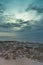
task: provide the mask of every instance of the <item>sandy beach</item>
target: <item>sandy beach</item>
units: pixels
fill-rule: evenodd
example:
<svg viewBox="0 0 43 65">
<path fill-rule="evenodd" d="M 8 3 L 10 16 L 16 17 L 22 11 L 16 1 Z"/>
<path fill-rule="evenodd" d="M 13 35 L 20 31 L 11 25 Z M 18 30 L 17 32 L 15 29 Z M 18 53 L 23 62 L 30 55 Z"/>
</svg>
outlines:
<svg viewBox="0 0 43 65">
<path fill-rule="evenodd" d="M 25 58 L 26 57 L 22 58 L 18 58 L 15 60 L 6 60 L 2 58 L 0 58 L 0 65 L 43 65 L 43 63 L 41 62 L 35 61 L 31 59 Z"/>
</svg>

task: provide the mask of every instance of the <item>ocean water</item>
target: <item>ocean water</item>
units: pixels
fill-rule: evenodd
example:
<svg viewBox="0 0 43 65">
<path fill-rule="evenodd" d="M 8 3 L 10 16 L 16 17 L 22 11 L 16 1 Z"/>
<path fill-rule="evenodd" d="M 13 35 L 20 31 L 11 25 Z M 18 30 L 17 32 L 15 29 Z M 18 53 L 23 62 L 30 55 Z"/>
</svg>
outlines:
<svg viewBox="0 0 43 65">
<path fill-rule="evenodd" d="M 21 32 L 23 33 L 18 34 L 18 36 L 0 36 L 0 41 L 21 41 L 25 42 L 23 41 L 30 42 L 34 42 L 43 43 L 43 32 L 31 32 L 33 33 L 29 32 L 27 33 L 23 32 L 25 33 Z"/>
</svg>

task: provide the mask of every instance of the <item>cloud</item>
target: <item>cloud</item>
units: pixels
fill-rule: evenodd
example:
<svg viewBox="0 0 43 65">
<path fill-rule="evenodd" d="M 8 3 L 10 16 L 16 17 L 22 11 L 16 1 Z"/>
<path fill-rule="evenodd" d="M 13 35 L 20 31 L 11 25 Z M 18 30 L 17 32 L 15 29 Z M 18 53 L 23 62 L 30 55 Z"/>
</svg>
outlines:
<svg viewBox="0 0 43 65">
<path fill-rule="evenodd" d="M 21 32 L 22 31 L 29 31 L 27 32 L 32 31 L 30 32 L 35 31 L 43 31 L 43 19 L 39 20 L 41 21 L 34 21 L 36 20 L 29 21 L 26 23 L 22 24 Z"/>
<path fill-rule="evenodd" d="M 0 3 L 0 15 L 4 15 L 3 14 L 6 8 L 5 7 L 3 3 L 1 1 Z"/>
<path fill-rule="evenodd" d="M 20 24 L 12 23 L 2 23 L 4 24 L 0 24 L 0 27 L 7 28 L 19 27 L 22 26 Z"/>
<path fill-rule="evenodd" d="M 10 13 L 8 13 L 7 11 L 5 12 L 4 13 L 3 16 L 0 16 L 0 21 L 2 22 L 0 23 L 0 31 L 13 31 L 14 32 L 14 31 L 18 31 L 21 32 L 21 31 L 33 31 L 33 30 L 36 30 L 36 31 L 40 29 L 40 30 L 43 30 L 43 25 L 42 25 L 43 23 L 42 22 L 43 22 L 43 18 L 42 18 L 43 17 L 43 14 L 42 13 L 43 13 L 43 4 L 42 4 L 42 0 L 41 1 L 40 0 L 33 0 L 33 2 L 32 2 L 33 3 L 28 5 L 28 7 L 26 8 L 25 12 L 24 11 L 23 12 L 17 12 L 16 13 L 14 12 L 14 15 L 11 13 L 11 16 Z M 41 13 L 40 15 L 39 13 Z M 39 2 L 39 3 L 36 2 Z M 39 3 L 41 3 L 39 4 Z M 12 10 L 11 10 L 12 11 Z M 7 15 L 6 14 L 7 14 Z M 2 30 L 1 30 L 2 29 Z M 4 29 L 4 30 L 3 30 Z"/>
<path fill-rule="evenodd" d="M 39 30 L 43 30 L 43 19 L 37 20 L 38 19 L 34 20 L 30 20 L 32 21 L 27 20 L 27 21 L 20 19 L 16 19 L 16 22 L 14 23 L 9 23 L 11 22 L 7 23 L 1 23 L 0 26 L 0 32 L 3 31 L 9 32 L 20 31 L 18 32 L 25 31 L 29 31 L 27 32 L 32 31 L 30 32 L 37 30 L 35 31 Z"/>
<path fill-rule="evenodd" d="M 40 8 L 36 6 L 32 6 L 32 5 L 26 9 L 26 11 L 33 10 L 35 10 L 39 13 L 43 13 L 43 7 L 41 8 Z"/>
<path fill-rule="evenodd" d="M 43 13 L 43 0 L 34 0 L 34 2 L 28 5 L 28 6 L 25 11 L 34 10 L 35 10 L 39 13 Z"/>
</svg>

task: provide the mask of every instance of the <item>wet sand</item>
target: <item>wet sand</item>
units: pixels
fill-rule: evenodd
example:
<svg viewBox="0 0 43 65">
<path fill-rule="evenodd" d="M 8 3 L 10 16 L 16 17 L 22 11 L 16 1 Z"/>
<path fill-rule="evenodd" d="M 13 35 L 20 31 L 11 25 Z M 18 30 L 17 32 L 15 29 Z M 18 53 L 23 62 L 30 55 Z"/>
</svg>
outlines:
<svg viewBox="0 0 43 65">
<path fill-rule="evenodd" d="M 15 60 L 10 59 L 12 60 L 5 60 L 4 58 L 0 58 L 0 65 L 43 65 L 43 63 L 41 62 L 35 61 L 31 59 L 25 58 L 26 57 L 22 58 L 18 58 Z"/>
</svg>

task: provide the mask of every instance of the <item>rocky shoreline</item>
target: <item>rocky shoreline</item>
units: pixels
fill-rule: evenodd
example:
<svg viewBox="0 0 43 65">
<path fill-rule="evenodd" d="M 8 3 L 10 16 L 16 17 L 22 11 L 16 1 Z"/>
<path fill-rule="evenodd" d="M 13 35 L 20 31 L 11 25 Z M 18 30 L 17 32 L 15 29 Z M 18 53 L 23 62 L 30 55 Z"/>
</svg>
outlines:
<svg viewBox="0 0 43 65">
<path fill-rule="evenodd" d="M 30 58 L 34 60 L 36 60 L 40 62 L 43 62 L 43 44 L 39 43 L 35 43 L 25 42 L 13 41 L 0 41 L 0 57 L 7 59 L 6 60 L 10 59 L 9 60 L 11 59 L 16 60 L 14 59 L 25 57 L 29 59 Z"/>
</svg>

